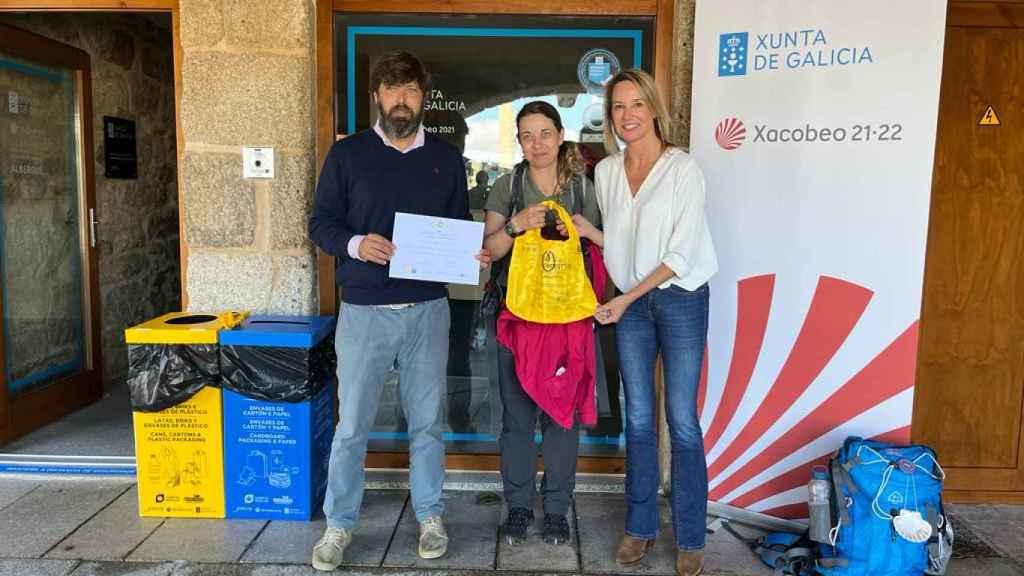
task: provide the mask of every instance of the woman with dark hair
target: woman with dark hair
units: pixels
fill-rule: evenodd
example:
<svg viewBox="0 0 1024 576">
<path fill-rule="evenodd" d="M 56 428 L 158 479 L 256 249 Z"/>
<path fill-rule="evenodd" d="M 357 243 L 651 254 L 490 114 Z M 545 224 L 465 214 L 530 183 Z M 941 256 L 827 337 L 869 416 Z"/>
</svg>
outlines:
<svg viewBox="0 0 1024 576">
<path fill-rule="evenodd" d="M 575 213 L 599 226 L 600 218 L 592 182 L 584 174 L 585 167 L 575 144 L 565 141 L 561 119 L 555 107 L 545 101 L 531 101 L 516 115 L 517 137 L 525 159 L 513 173 L 496 180 L 486 202 L 485 237 L 484 245 L 495 261 L 506 260 L 495 266 L 492 281 L 507 287 L 507 269 L 515 238 L 527 231 L 545 227 L 547 208 L 540 203 L 546 200 L 556 201 L 571 214 Z M 503 408 L 500 440 L 501 470 L 508 513 L 503 528 L 504 538 L 512 545 L 519 545 L 525 542 L 529 525 L 533 522 L 533 503 L 535 495 L 536 459 L 535 432 L 539 405 L 526 393 L 517 375 L 513 352 L 498 342 L 498 382 Z M 553 544 L 563 544 L 571 541 L 567 515 L 574 486 L 579 439 L 577 426 L 566 429 L 541 412 L 542 450 L 545 466 L 543 493 L 544 524 L 542 534 L 544 541 Z"/>
</svg>

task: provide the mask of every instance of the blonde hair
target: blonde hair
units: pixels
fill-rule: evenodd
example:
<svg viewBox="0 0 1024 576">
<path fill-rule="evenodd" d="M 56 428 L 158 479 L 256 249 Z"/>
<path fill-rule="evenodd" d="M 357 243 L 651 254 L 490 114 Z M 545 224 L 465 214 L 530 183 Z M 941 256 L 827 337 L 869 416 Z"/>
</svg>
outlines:
<svg viewBox="0 0 1024 576">
<path fill-rule="evenodd" d="M 655 132 L 664 147 L 676 146 L 672 137 L 672 130 L 667 106 L 661 96 L 654 79 L 647 73 L 639 69 L 633 68 L 620 71 L 606 83 L 604 98 L 604 145 L 608 154 L 619 152 L 619 148 L 612 119 L 612 97 L 615 86 L 623 82 L 631 82 L 637 87 L 641 99 L 654 116 L 654 124 Z"/>
</svg>

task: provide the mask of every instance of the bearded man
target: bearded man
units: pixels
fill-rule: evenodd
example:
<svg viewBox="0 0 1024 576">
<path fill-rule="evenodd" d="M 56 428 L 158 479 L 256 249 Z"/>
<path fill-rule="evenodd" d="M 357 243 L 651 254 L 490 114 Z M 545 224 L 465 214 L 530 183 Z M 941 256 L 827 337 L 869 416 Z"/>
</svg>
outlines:
<svg viewBox="0 0 1024 576">
<path fill-rule="evenodd" d="M 445 397 L 450 321 L 446 287 L 440 283 L 389 278 L 388 265 L 397 248 L 391 241 L 396 212 L 469 220 L 466 171 L 458 149 L 423 130 L 424 96 L 429 93 L 429 75 L 420 61 L 408 52 L 394 52 L 381 57 L 371 72 L 372 97 L 378 112 L 375 126 L 334 143 L 321 171 L 309 224 L 309 237 L 320 249 L 337 258 L 336 281 L 343 287 L 335 339 L 338 360 L 339 420 L 333 440 L 324 509 L 328 528 L 312 552 L 312 566 L 318 570 L 331 571 L 339 566 L 358 520 L 364 489 L 364 466 L 368 437 L 376 416 L 380 395 L 391 368 L 398 366 L 401 404 L 408 424 L 411 501 L 421 531 L 417 549 L 422 558 L 438 558 L 447 551 L 448 537 L 443 524 L 441 495 L 444 477 L 443 404 Z M 477 256 L 483 267 L 490 261 L 485 250 Z"/>
</svg>

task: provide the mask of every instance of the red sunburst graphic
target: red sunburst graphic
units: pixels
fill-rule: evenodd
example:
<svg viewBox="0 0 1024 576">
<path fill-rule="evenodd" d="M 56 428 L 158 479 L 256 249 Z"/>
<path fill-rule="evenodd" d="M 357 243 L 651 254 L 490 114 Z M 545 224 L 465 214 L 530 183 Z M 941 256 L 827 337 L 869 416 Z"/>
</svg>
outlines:
<svg viewBox="0 0 1024 576">
<path fill-rule="evenodd" d="M 724 150 L 731 151 L 740 147 L 745 140 L 746 134 L 746 130 L 744 124 L 738 119 L 734 117 L 730 117 L 723 120 L 717 125 L 715 133 L 715 138 L 717 142 Z"/>
<path fill-rule="evenodd" d="M 841 427 L 852 419 L 913 386 L 916 361 L 918 321 L 911 323 L 847 382 L 839 384 L 833 393 L 776 439 L 764 445 L 757 454 L 740 459 L 783 415 L 807 389 L 832 358 L 853 330 L 874 294 L 870 289 L 836 278 L 821 276 L 802 326 L 786 360 L 760 405 L 708 467 L 708 478 L 718 483 L 710 489 L 710 499 L 741 507 L 747 506 L 806 484 L 812 466 L 827 461 L 829 454 L 822 454 L 740 491 L 736 490 L 784 458 L 823 435 Z M 719 401 L 705 434 L 705 452 L 709 454 L 722 438 L 748 388 L 764 342 L 775 282 L 774 274 L 745 278 L 738 283 L 736 330 L 731 359 Z M 806 504 L 798 503 L 765 510 L 769 514 L 787 517 L 806 517 Z M 896 424 L 878 439 L 905 443 L 909 438 L 909 427 Z M 703 408 L 707 392 L 705 367 L 699 392 L 699 410 Z M 740 465 L 726 471 L 736 461 Z"/>
</svg>

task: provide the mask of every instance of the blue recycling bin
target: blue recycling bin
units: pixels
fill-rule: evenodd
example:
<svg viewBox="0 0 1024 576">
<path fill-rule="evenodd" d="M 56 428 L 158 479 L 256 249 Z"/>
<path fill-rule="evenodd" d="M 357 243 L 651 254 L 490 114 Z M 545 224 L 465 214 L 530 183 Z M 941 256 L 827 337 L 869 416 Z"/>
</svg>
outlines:
<svg viewBox="0 0 1024 576">
<path fill-rule="evenodd" d="M 328 463 L 333 435 L 336 386 L 333 338 L 335 317 L 252 316 L 238 328 L 220 333 L 220 342 L 223 391 L 224 471 L 226 514 L 228 518 L 291 520 L 310 520 L 320 511 L 326 488 Z"/>
</svg>

